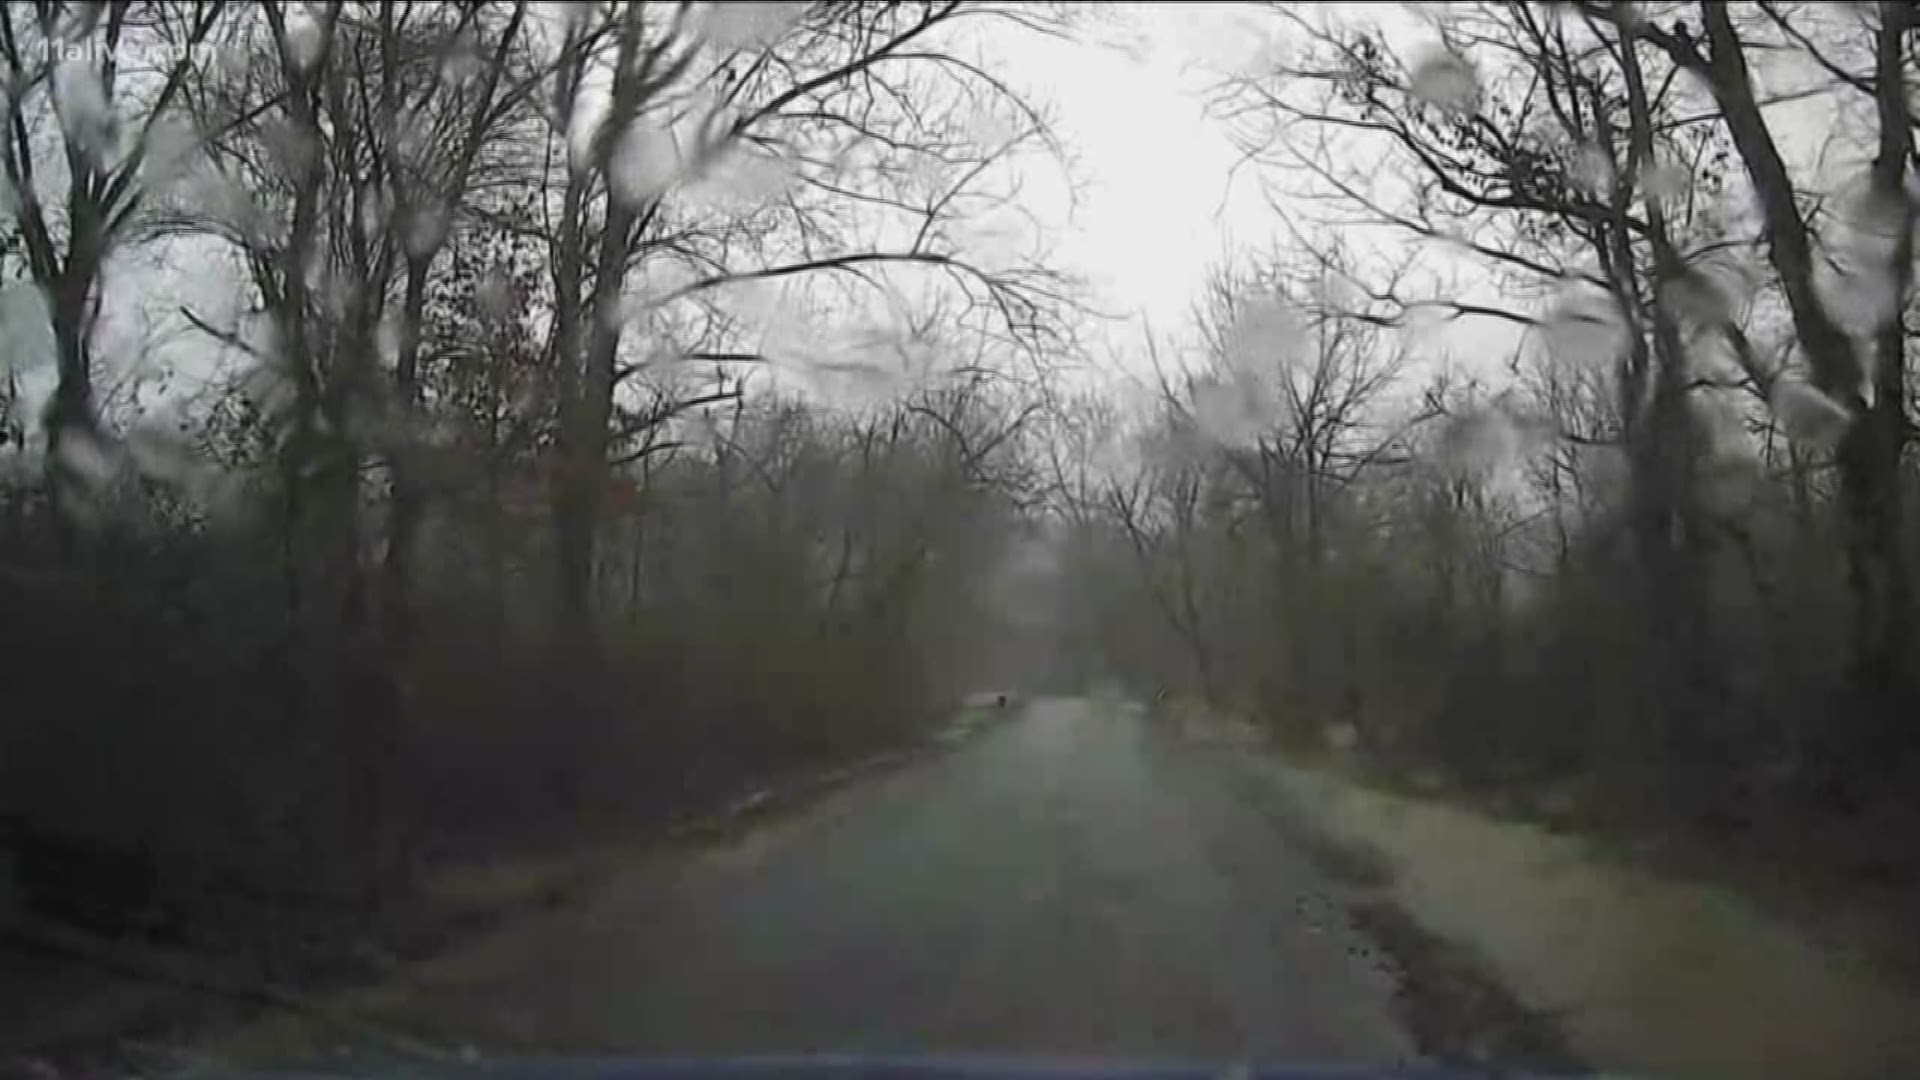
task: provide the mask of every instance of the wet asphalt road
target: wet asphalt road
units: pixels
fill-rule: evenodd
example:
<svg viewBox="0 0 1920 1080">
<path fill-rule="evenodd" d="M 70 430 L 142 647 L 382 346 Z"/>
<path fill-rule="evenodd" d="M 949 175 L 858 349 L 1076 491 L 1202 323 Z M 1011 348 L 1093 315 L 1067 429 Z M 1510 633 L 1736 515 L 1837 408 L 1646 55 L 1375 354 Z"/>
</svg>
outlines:
<svg viewBox="0 0 1920 1080">
<path fill-rule="evenodd" d="M 1392 985 L 1329 899 L 1331 887 L 1275 827 L 1275 808 L 1236 760 L 1241 751 L 1176 739 L 1128 711 L 1073 698 L 1031 702 L 1011 720 L 954 749 L 839 791 L 817 805 L 700 853 L 679 852 L 633 871 L 585 903 L 526 921 L 422 970 L 396 1018 L 410 1029 L 493 1053 L 753 1054 L 806 1052 L 947 1053 L 1388 1064 L 1410 1059 L 1409 1042 L 1388 1014 Z"/>
</svg>

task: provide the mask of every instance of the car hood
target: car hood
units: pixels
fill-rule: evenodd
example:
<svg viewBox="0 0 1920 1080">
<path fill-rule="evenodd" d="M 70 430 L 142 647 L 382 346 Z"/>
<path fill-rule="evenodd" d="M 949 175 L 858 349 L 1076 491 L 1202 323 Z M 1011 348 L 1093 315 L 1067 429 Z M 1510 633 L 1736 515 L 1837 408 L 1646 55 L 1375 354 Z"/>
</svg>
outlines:
<svg viewBox="0 0 1920 1080">
<path fill-rule="evenodd" d="M 337 1062 L 308 1068 L 282 1069 L 266 1073 L 222 1074 L 221 1080 L 277 1079 L 282 1080 L 636 1080 L 1336 1080 L 1419 1078 L 1423 1080 L 1520 1080 L 1571 1075 L 1482 1066 L 1378 1066 L 1172 1061 L 1149 1061 L 1027 1057 L 807 1055 L 801 1056 L 710 1058 L 589 1057 L 488 1059 L 446 1063 Z"/>
</svg>

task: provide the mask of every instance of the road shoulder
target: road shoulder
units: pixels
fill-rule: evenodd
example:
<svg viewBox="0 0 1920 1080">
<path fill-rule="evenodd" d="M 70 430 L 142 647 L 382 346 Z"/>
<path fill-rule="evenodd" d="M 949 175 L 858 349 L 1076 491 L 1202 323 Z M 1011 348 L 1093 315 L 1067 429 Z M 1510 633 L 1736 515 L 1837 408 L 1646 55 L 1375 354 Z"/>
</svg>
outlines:
<svg viewBox="0 0 1920 1080">
<path fill-rule="evenodd" d="M 1471 943 L 1438 933 L 1411 912 L 1397 885 L 1400 870 L 1391 853 L 1356 831 L 1338 832 L 1279 764 L 1258 730 L 1247 724 L 1207 720 L 1185 715 L 1167 729 L 1181 743 L 1215 759 L 1213 767 L 1237 785 L 1236 798 L 1264 815 L 1285 844 L 1311 864 L 1325 883 L 1328 900 L 1375 965 L 1384 969 L 1391 984 L 1392 1016 L 1421 1058 L 1444 1066 L 1518 1068 L 1569 1075 L 1585 1067 L 1553 1016 L 1522 1001 Z"/>
<path fill-rule="evenodd" d="M 1473 1010 L 1456 999 L 1474 990 L 1448 987 L 1447 969 L 1457 960 L 1510 990 L 1518 1015 L 1551 1025 L 1537 1030 L 1592 1067 L 1692 1076 L 1879 1077 L 1920 1074 L 1920 1000 L 1856 957 L 1824 947 L 1726 890 L 1671 880 L 1601 858 L 1575 838 L 1433 802 L 1371 791 L 1327 771 L 1292 766 L 1264 752 L 1249 756 L 1250 765 L 1285 795 L 1334 860 L 1367 866 L 1375 895 L 1355 903 L 1356 918 L 1386 949 L 1416 956 L 1408 981 L 1437 983 L 1443 991 L 1414 1022 L 1417 1034 L 1455 1012 L 1468 1018 L 1466 1032 L 1426 1032 L 1426 1040 L 1475 1041 Z"/>
</svg>

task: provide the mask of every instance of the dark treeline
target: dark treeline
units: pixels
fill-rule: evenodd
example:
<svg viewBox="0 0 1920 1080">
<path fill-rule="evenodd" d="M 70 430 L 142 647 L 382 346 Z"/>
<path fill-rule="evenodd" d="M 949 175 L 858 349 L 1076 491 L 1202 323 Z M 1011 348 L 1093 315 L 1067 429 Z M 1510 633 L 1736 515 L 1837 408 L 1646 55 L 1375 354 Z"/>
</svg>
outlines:
<svg viewBox="0 0 1920 1080">
<path fill-rule="evenodd" d="M 1081 544 L 1086 645 L 1112 666 L 1265 719 L 1296 745 L 1332 746 L 1403 782 L 1466 787 L 1542 812 L 1633 828 L 1699 826 L 1726 846 L 1911 884 L 1920 832 L 1920 652 L 1916 651 L 1912 342 L 1913 174 L 1910 5 L 1448 4 L 1434 16 L 1425 52 L 1397 56 L 1364 20 L 1271 4 L 1287 59 L 1224 84 L 1219 102 L 1283 190 L 1300 195 L 1282 253 L 1223 270 L 1199 313 L 1205 356 L 1182 372 L 1164 368 L 1152 404 L 1094 474 L 1059 470 Z M 1500 352 L 1444 353 L 1435 331 L 1476 323 Z M 1112 424 L 1096 402 L 1076 425 L 1085 448 Z"/>
<path fill-rule="evenodd" d="M 14 911 L 170 936 L 236 931 L 249 911 L 402 907 L 424 871 L 450 861 L 579 843 L 605 830 L 737 797 L 760 782 L 917 738 L 983 678 L 998 615 L 984 599 L 1032 483 L 1018 468 L 1033 412 L 1016 389 L 1063 310 L 1049 274 L 1014 257 L 969 263 L 962 225 L 1004 196 L 1004 164 L 1044 135 L 1037 115 L 948 47 L 979 17 L 1044 22 L 1042 10 L 967 4 L 112 4 L 9 5 L 0 21 L 8 213 L 0 242 L 8 352 L 0 499 L 0 625 L 8 703 L 0 720 L 0 836 Z"/>
</svg>

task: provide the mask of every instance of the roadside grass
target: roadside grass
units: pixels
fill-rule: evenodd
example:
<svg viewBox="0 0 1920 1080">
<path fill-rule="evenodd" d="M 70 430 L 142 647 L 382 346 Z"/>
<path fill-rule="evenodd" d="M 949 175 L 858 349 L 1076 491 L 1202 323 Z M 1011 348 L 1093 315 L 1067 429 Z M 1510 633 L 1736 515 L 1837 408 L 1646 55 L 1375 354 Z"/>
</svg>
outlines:
<svg viewBox="0 0 1920 1080">
<path fill-rule="evenodd" d="M 1393 868 L 1389 859 L 1371 845 L 1351 840 L 1340 842 L 1310 827 L 1299 827 L 1289 831 L 1288 840 L 1299 850 L 1324 874 L 1347 888 L 1366 891 L 1388 890 L 1394 882 Z"/>
<path fill-rule="evenodd" d="M 993 705 L 977 705 L 963 707 L 957 711 L 951 724 L 935 737 L 946 739 L 955 739 L 969 737 L 990 726 L 997 721 L 1004 718 L 1004 711 Z"/>
<path fill-rule="evenodd" d="M 1663 882 L 1734 894 L 1760 915 L 1790 925 L 1828 951 L 1840 953 L 1920 992 L 1920 936 L 1911 932 L 1912 913 L 1920 908 L 1920 880 L 1887 872 L 1861 844 L 1884 841 L 1886 832 L 1913 835 L 1920 823 L 1889 822 L 1877 830 L 1856 824 L 1794 820 L 1793 812 L 1756 801 L 1755 812 L 1771 814 L 1768 824 L 1661 822 L 1629 814 L 1591 784 L 1574 779 L 1542 784 L 1504 786 L 1467 783 L 1434 768 L 1393 770 L 1322 746 L 1289 746 L 1278 752 L 1290 765 L 1339 777 L 1343 782 L 1390 799 L 1443 804 L 1487 819 L 1569 841 L 1581 858 L 1628 873 L 1648 875 Z"/>
<path fill-rule="evenodd" d="M 1433 770 L 1391 773 L 1338 746 L 1277 747 L 1270 740 L 1242 758 L 1283 793 L 1276 825 L 1339 889 L 1356 927 L 1398 968 L 1396 1008 L 1421 1052 L 1441 1062 L 1576 1071 L 1581 1064 L 1657 1076 L 1882 1078 L 1920 1073 L 1920 993 L 1894 962 L 1912 948 L 1911 907 L 1888 901 L 1899 892 L 1795 879 L 1793 869 L 1680 830 L 1654 830 L 1605 813 L 1591 794 L 1571 789 L 1526 793 L 1469 788 Z M 1162 702 L 1154 714 L 1170 729 L 1216 745 L 1221 724 L 1189 702 Z"/>
<path fill-rule="evenodd" d="M 1352 902 L 1356 920 L 1390 954 L 1404 961 L 1409 1026 L 1424 1047 L 1445 1046 L 1446 1029 L 1461 1023 L 1499 1053 L 1539 1052 L 1550 1061 L 1562 1051 L 1600 1067 L 1688 1077 L 1884 1077 L 1920 1074 L 1920 995 L 1886 975 L 1857 948 L 1835 948 L 1831 938 L 1770 914 L 1735 888 L 1675 877 L 1576 832 L 1495 816 L 1444 798 L 1415 797 L 1354 780 L 1348 769 L 1304 766 L 1276 755 L 1267 760 L 1291 800 L 1336 847 L 1359 846 L 1388 864 L 1391 886 Z M 1478 989 L 1507 987 L 1505 1003 Z M 1464 983 L 1454 975 L 1463 957 L 1471 975 Z M 1490 1025 L 1479 1017 L 1488 1009 L 1502 1021 Z"/>
<path fill-rule="evenodd" d="M 1573 1073 L 1583 1067 L 1554 1015 L 1526 1004 L 1507 987 L 1491 963 L 1471 944 L 1431 931 L 1409 908 L 1399 888 L 1402 868 L 1394 852 L 1360 831 L 1331 829 L 1311 801 L 1291 786 L 1271 784 L 1271 778 L 1256 771 L 1248 775 L 1247 797 L 1272 822 L 1290 848 L 1302 854 L 1331 884 L 1352 925 L 1385 960 L 1394 977 L 1393 1012 L 1424 1058 L 1441 1065 L 1501 1070 L 1516 1068 Z M 1240 755 L 1247 742 L 1241 722 L 1211 718 L 1201 708 L 1188 703 L 1177 706 L 1171 720 L 1178 735 Z M 1261 765 L 1269 749 L 1258 742 L 1257 756 L 1240 762 Z"/>
<path fill-rule="evenodd" d="M 1920 910 L 1920 865 L 1900 856 L 1920 833 L 1920 814 L 1869 822 L 1804 811 L 1756 793 L 1741 820 L 1675 820 L 1632 810 L 1593 781 L 1579 777 L 1474 782 L 1434 765 L 1389 765 L 1333 737 L 1274 739 L 1272 723 L 1259 723 L 1263 744 L 1293 767 L 1335 776 L 1348 785 L 1411 805 L 1437 804 L 1572 842 L 1579 858 L 1667 883 L 1729 892 L 1762 916 L 1789 925 L 1828 952 L 1842 955 L 1920 993 L 1920 935 L 1911 931 L 1913 912 Z M 1176 727 L 1205 726 L 1207 709 L 1192 699 L 1169 698 L 1155 713 Z"/>
<path fill-rule="evenodd" d="M 537 854 L 494 859 L 449 867 L 430 874 L 419 888 L 424 902 L 454 921 L 467 921 L 491 914 L 557 907 L 591 882 L 595 866 L 613 855 L 604 846 L 565 853 Z"/>
</svg>

